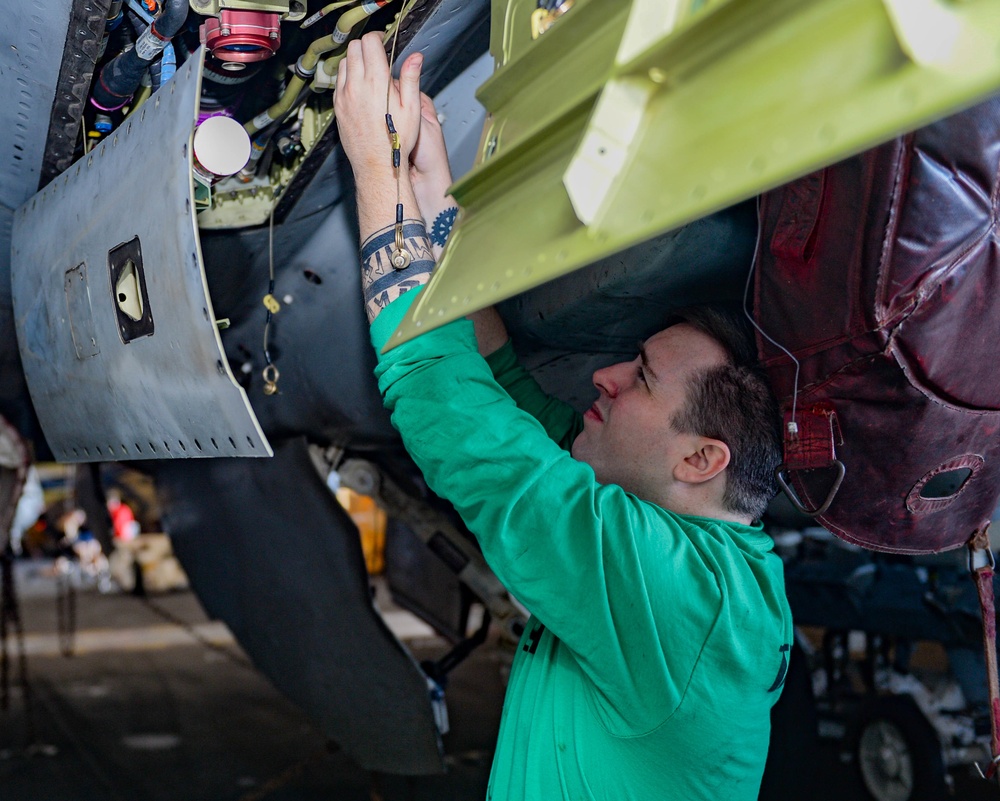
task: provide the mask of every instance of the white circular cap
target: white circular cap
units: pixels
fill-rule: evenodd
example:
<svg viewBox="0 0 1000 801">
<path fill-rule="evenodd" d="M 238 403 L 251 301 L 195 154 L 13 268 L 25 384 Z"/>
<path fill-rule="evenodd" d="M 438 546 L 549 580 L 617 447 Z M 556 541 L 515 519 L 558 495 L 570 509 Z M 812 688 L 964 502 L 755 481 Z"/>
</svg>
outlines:
<svg viewBox="0 0 1000 801">
<path fill-rule="evenodd" d="M 215 116 L 207 119 L 199 125 L 194 134 L 193 146 L 195 159 L 207 171 L 218 176 L 228 176 L 234 174 L 243 168 L 249 160 L 251 148 L 250 138 L 243 126 L 235 120 L 226 116 Z"/>
</svg>

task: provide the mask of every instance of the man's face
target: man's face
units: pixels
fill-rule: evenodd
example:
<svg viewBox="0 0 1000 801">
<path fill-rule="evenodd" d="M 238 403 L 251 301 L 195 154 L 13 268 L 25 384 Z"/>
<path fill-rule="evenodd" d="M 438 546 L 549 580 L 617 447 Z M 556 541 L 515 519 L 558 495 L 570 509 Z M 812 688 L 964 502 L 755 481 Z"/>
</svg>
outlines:
<svg viewBox="0 0 1000 801">
<path fill-rule="evenodd" d="M 727 362 L 726 352 L 714 339 L 683 322 L 664 330 L 647 339 L 636 359 L 607 367 L 594 373 L 593 381 L 600 394 L 592 407 L 584 415 L 584 428 L 573 443 L 571 451 L 574 457 L 590 465 L 601 483 L 614 483 L 642 497 L 649 498 L 651 489 L 669 475 L 676 460 L 684 458 L 688 438 L 674 430 L 670 422 L 685 405 L 689 377 L 700 371 Z"/>
</svg>

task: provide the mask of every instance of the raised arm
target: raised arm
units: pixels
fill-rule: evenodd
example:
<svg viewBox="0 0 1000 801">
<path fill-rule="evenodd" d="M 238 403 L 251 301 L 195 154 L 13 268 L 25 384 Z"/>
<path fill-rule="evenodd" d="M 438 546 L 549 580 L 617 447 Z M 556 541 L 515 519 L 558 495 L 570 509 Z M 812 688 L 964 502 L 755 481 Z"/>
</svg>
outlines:
<svg viewBox="0 0 1000 801">
<path fill-rule="evenodd" d="M 411 182 L 408 166 L 420 129 L 420 101 L 419 82 L 422 54 L 413 54 L 403 63 L 398 83 L 392 82 L 382 40 L 376 32 L 348 44 L 347 55 L 339 64 L 335 108 L 341 142 L 353 168 L 356 185 L 361 246 L 362 285 L 367 315 L 370 322 L 390 303 L 402 294 L 427 282 L 435 261 Z M 398 140 L 398 155 L 393 155 L 393 137 L 386 122 L 389 116 Z M 401 269 L 392 260 L 405 250 L 407 265 Z M 402 223 L 401 238 L 397 236 L 397 221 Z"/>
</svg>

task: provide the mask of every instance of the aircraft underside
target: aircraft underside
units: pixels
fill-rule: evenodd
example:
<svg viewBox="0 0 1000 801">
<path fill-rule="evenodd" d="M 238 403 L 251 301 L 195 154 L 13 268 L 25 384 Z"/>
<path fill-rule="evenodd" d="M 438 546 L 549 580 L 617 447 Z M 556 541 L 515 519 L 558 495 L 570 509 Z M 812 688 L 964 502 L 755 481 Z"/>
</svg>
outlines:
<svg viewBox="0 0 1000 801">
<path fill-rule="evenodd" d="M 937 81 L 933 56 L 883 3 L 770 4 L 765 20 L 748 16 L 755 3 L 560 2 L 459 0 L 346 4 L 303 27 L 325 9 L 321 2 L 183 0 L 186 21 L 173 40 L 174 75 L 160 71 L 119 110 L 93 107 L 93 77 L 121 50 L 142 46 L 142 2 L 47 0 L 8 9 L 0 58 L 0 137 L 6 162 L 0 175 L 0 371 L 0 411 L 41 458 L 76 463 L 130 461 L 155 478 L 175 550 L 208 612 L 226 622 L 257 666 L 362 765 L 374 770 L 418 774 L 442 771 L 440 739 L 424 671 L 385 626 L 372 604 L 356 529 L 327 486 L 328 474 L 380 500 L 393 520 L 417 535 L 400 546 L 431 582 L 404 573 L 397 592 L 455 643 L 466 637 L 468 604 L 475 599 L 515 638 L 521 619 L 457 518 L 425 489 L 381 405 L 361 302 L 352 175 L 338 144 L 329 83 L 347 41 L 370 29 L 398 35 L 398 59 L 419 49 L 426 59 L 424 84 L 441 113 L 463 215 L 437 281 L 414 319 L 450 319 L 496 302 L 524 361 L 543 387 L 583 410 L 592 402 L 591 372 L 627 356 L 678 307 L 711 301 L 741 308 L 757 237 L 755 194 L 970 102 L 999 87 L 996 46 L 981 56 L 965 78 Z M 803 107 L 822 72 L 763 94 L 787 99 L 787 108 L 749 102 L 749 90 L 790 69 L 780 52 L 760 74 L 740 75 L 740 58 L 793 30 L 807 39 L 830 25 L 837 35 L 816 58 L 868 41 L 872 55 L 845 84 Z M 247 133 L 224 147 L 250 143 L 250 163 L 224 175 L 206 173 L 194 131 L 208 119 L 223 117 Z M 816 109 L 841 112 L 853 102 L 884 109 L 850 129 L 832 127 Z M 280 35 L 255 39 L 241 12 L 279 25 Z M 971 25 L 998 16 L 997 3 L 981 3 L 957 21 Z M 675 123 L 699 103 L 711 110 L 686 133 Z M 249 37 L 234 51 L 223 42 L 225 25 Z M 697 50 L 707 42 L 729 42 L 732 47 Z"/>
</svg>

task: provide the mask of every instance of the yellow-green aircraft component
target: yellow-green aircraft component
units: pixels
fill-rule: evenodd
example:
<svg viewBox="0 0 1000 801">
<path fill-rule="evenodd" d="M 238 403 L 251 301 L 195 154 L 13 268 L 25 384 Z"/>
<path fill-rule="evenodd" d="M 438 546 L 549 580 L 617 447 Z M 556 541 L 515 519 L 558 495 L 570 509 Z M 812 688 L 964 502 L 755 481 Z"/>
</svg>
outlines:
<svg viewBox="0 0 1000 801">
<path fill-rule="evenodd" d="M 536 0 L 495 0 L 491 48 L 498 68 L 477 94 L 489 113 L 476 167 L 452 188 L 463 211 L 435 274 L 386 347 L 512 296 L 641 241 L 663 233 L 969 105 L 1000 88 L 1000 0 L 630 0 L 578 0 L 557 18 L 539 21 Z"/>
</svg>

